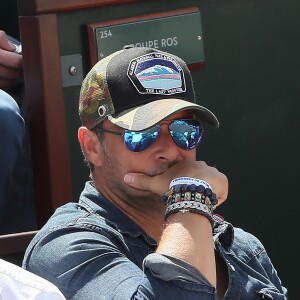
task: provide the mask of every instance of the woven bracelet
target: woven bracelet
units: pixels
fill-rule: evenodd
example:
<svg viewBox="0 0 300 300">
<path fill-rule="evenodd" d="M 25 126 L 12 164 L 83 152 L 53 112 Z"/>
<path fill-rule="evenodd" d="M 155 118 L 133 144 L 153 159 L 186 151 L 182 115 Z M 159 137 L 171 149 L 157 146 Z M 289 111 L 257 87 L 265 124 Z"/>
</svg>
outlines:
<svg viewBox="0 0 300 300">
<path fill-rule="evenodd" d="M 211 224 L 213 225 L 213 219 L 212 212 L 208 207 L 207 205 L 200 203 L 202 202 L 188 201 L 184 201 L 176 203 L 170 204 L 167 208 L 165 215 L 165 220 L 172 214 L 179 212 L 187 212 L 196 213 L 204 216 L 208 218 Z"/>
</svg>

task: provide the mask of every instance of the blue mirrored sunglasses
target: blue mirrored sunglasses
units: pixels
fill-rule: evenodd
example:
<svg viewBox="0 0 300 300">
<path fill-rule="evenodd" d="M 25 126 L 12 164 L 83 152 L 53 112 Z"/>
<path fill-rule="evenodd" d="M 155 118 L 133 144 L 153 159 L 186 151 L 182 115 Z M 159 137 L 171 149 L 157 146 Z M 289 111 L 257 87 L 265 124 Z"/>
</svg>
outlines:
<svg viewBox="0 0 300 300">
<path fill-rule="evenodd" d="M 185 150 L 191 150 L 197 146 L 201 140 L 202 135 L 203 131 L 202 125 L 197 121 L 193 119 L 182 119 L 180 120 L 175 120 L 168 124 L 169 132 L 172 138 L 176 145 Z M 150 128 L 146 130 L 140 131 L 131 131 L 126 129 L 124 133 L 117 132 L 108 130 L 103 128 L 97 128 L 104 132 L 113 134 L 123 136 L 126 147 L 130 150 L 134 152 L 140 152 L 146 149 L 152 145 L 158 138 L 160 134 L 161 130 L 161 125 L 166 123 L 160 123 L 162 124 L 157 124 Z"/>
</svg>

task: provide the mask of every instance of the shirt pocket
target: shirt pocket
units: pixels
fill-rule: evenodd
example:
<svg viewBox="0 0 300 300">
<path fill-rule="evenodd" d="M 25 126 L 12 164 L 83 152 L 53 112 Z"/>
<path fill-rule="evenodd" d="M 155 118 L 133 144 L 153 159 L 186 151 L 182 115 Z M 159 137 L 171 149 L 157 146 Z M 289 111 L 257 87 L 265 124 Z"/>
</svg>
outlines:
<svg viewBox="0 0 300 300">
<path fill-rule="evenodd" d="M 263 288 L 257 292 L 258 298 L 256 299 L 274 300 L 285 300 L 287 299 L 284 294 L 280 293 L 276 288 Z"/>
</svg>

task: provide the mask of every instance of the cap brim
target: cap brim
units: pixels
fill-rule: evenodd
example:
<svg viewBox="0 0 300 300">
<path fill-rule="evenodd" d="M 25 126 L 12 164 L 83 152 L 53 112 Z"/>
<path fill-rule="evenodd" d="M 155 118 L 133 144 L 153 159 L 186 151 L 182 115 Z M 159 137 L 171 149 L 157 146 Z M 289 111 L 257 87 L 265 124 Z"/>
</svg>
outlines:
<svg viewBox="0 0 300 300">
<path fill-rule="evenodd" d="M 183 110 L 189 109 L 193 110 L 195 114 L 199 119 L 200 121 L 208 124 L 212 126 L 217 128 L 219 124 L 218 120 L 214 114 L 206 108 L 197 104 L 179 99 L 164 99 L 160 100 L 154 101 L 141 106 L 126 110 L 119 114 L 107 117 L 113 123 L 120 127 L 131 130 L 136 131 L 144 130 L 158 123 L 173 114 Z"/>
</svg>

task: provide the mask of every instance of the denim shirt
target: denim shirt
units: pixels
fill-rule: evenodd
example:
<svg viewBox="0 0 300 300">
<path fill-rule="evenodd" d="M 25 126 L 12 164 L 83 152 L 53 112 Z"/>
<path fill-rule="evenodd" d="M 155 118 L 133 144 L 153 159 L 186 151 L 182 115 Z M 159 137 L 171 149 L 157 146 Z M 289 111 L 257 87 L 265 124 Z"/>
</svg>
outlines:
<svg viewBox="0 0 300 300">
<path fill-rule="evenodd" d="M 131 299 L 163 299 L 182 300 L 197 299 L 208 300 L 217 299 L 217 291 L 205 278 L 199 271 L 189 264 L 178 259 L 155 253 L 156 242 L 114 205 L 98 193 L 91 183 L 88 181 L 78 203 L 69 203 L 57 209 L 55 213 L 33 239 L 26 251 L 22 267 L 47 279 L 56 285 L 68 300 L 73 299 L 108 299 L 122 300 Z M 287 299 L 287 291 L 281 284 L 280 280 L 263 246 L 256 237 L 240 229 L 234 227 L 216 215 L 213 228 L 215 245 L 215 249 L 224 260 L 227 266 L 229 278 L 227 291 L 223 299 L 239 300 L 258 299 Z"/>
</svg>

